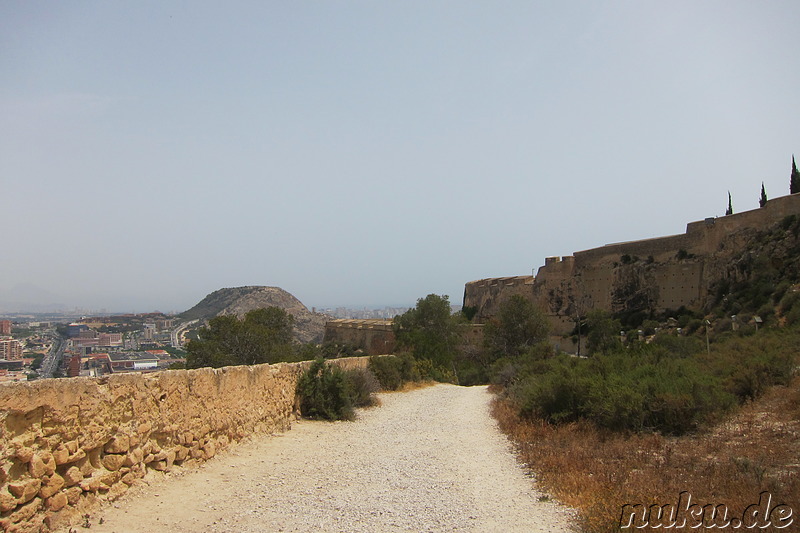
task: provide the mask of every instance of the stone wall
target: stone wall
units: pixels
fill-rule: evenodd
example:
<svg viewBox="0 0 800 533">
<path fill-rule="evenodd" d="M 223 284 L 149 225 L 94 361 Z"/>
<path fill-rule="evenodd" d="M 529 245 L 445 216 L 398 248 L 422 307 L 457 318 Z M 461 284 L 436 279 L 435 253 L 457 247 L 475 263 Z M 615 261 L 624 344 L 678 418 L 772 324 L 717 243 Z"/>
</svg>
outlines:
<svg viewBox="0 0 800 533">
<path fill-rule="evenodd" d="M 296 382 L 310 362 L 166 371 L 149 374 L 123 374 L 97 378 L 50 379 L 26 383 L 0 385 L 0 528 L 10 532 L 46 531 L 75 521 L 83 511 L 102 499 L 115 500 L 150 471 L 168 471 L 175 465 L 205 461 L 230 444 L 252 434 L 286 431 L 297 413 Z M 333 360 L 346 369 L 367 367 L 368 357 Z"/>
<path fill-rule="evenodd" d="M 471 307 L 477 310 L 475 318 L 479 323 L 494 315 L 501 304 L 515 294 L 519 294 L 529 298 L 534 280 L 534 276 L 516 276 L 514 277 L 490 278 L 470 282 L 465 285 L 464 307 Z"/>
<path fill-rule="evenodd" d="M 576 315 L 584 316 L 589 310 L 600 309 L 608 311 L 638 310 L 658 312 L 681 307 L 700 309 L 705 305 L 714 282 L 725 274 L 721 271 L 730 257 L 746 248 L 756 233 L 782 221 L 785 216 L 800 215 L 800 193 L 771 200 L 762 208 L 737 214 L 689 223 L 684 234 L 644 240 L 618 243 L 578 252 L 572 256 L 548 258 L 535 276 L 524 276 L 487 279 L 466 283 L 463 306 L 476 308 L 475 321 L 482 322 L 497 314 L 500 304 L 514 294 L 521 294 L 532 301 L 545 312 L 556 335 L 565 335 L 574 329 Z"/>
<path fill-rule="evenodd" d="M 334 342 L 351 345 L 364 350 L 367 355 L 382 355 L 394 353 L 396 342 L 392 319 L 339 319 L 326 322 L 325 327 L 324 342 Z"/>
</svg>

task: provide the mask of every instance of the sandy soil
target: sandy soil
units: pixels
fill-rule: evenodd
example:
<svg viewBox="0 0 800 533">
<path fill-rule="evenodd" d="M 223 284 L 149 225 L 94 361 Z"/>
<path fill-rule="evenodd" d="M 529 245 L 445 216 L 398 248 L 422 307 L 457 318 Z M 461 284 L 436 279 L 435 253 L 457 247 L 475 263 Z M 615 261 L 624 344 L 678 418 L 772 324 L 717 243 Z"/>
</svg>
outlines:
<svg viewBox="0 0 800 533">
<path fill-rule="evenodd" d="M 151 480 L 149 486 L 137 488 L 91 517 L 91 533 L 184 532 L 392 532 L 396 531 L 559 532 L 571 529 L 572 513 L 535 490 L 531 479 L 516 461 L 506 438 L 498 431 L 487 407 L 491 396 L 484 387 L 463 388 L 446 384 L 402 393 L 382 394 L 380 407 L 360 411 L 357 421 L 332 423 L 300 421 L 288 433 L 242 443 L 200 467 Z"/>
</svg>

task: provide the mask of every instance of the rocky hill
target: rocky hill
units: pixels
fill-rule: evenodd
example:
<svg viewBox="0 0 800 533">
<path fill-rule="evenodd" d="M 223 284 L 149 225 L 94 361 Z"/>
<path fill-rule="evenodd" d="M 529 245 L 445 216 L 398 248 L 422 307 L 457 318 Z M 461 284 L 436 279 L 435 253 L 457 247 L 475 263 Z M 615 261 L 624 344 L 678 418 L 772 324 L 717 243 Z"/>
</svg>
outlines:
<svg viewBox="0 0 800 533">
<path fill-rule="evenodd" d="M 201 319 L 206 320 L 221 315 L 235 315 L 241 318 L 249 311 L 256 309 L 270 307 L 280 307 L 295 317 L 295 336 L 299 342 L 321 342 L 324 334 L 325 322 L 330 318 L 325 315 L 311 312 L 294 296 L 281 288 L 265 286 L 243 286 L 245 287 L 224 288 L 213 292 L 208 295 L 196 305 L 178 316 L 185 319 Z"/>
</svg>

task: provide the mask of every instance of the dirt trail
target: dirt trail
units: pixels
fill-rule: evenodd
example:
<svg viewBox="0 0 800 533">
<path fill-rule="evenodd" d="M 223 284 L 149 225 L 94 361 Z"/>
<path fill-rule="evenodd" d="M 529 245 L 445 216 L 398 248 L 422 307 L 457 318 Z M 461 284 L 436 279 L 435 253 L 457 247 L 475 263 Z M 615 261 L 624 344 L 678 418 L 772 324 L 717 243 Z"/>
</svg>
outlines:
<svg viewBox="0 0 800 533">
<path fill-rule="evenodd" d="M 122 500 L 93 515 L 91 533 L 184 532 L 391 532 L 395 531 L 560 532 L 571 529 L 571 512 L 551 501 L 544 501 L 513 456 L 508 440 L 499 432 L 489 414 L 490 395 L 485 388 L 439 385 L 409 392 L 381 395 L 382 407 L 360 411 L 356 421 L 334 423 L 299 421 L 288 433 L 243 443 L 196 469 L 151 482 L 150 486 L 131 490 Z"/>
</svg>

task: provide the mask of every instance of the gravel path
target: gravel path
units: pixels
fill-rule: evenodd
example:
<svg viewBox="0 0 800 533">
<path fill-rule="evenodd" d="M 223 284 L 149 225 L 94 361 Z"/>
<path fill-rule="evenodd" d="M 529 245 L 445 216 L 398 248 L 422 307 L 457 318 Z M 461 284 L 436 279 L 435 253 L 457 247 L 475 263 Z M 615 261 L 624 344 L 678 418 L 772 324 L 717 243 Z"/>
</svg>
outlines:
<svg viewBox="0 0 800 533">
<path fill-rule="evenodd" d="M 499 432 L 489 414 L 490 395 L 485 388 L 439 385 L 405 393 L 381 394 L 382 407 L 360 410 L 357 421 L 332 423 L 300 421 L 288 433 L 243 443 L 196 469 L 154 481 L 150 486 L 131 490 L 122 500 L 92 517 L 92 533 L 183 532 L 392 532 L 396 531 L 561 532 L 570 529 L 571 513 L 553 501 L 538 501 L 540 496 L 514 457 L 507 439 Z"/>
</svg>

